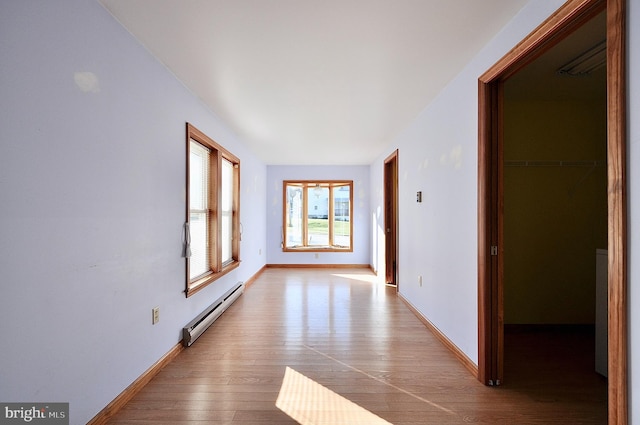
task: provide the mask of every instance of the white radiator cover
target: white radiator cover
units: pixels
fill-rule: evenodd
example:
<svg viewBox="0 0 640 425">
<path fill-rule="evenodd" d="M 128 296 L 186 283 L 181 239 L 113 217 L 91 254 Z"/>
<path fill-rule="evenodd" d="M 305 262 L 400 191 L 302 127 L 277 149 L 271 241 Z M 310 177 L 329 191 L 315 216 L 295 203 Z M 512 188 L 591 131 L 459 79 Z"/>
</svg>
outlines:
<svg viewBox="0 0 640 425">
<path fill-rule="evenodd" d="M 239 282 L 223 295 L 204 311 L 183 328 L 183 346 L 187 347 L 191 346 L 200 335 L 244 292 L 244 282 Z"/>
</svg>

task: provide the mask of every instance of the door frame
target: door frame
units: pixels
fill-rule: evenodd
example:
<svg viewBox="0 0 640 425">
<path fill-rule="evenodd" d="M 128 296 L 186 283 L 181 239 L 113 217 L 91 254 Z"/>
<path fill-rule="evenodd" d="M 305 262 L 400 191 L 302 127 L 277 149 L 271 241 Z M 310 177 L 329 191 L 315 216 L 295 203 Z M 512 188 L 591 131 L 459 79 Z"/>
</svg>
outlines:
<svg viewBox="0 0 640 425">
<path fill-rule="evenodd" d="M 384 224 L 385 228 L 385 283 L 393 285 L 398 289 L 398 149 L 391 154 L 384 160 L 384 200 L 385 220 Z"/>
<path fill-rule="evenodd" d="M 502 158 L 502 82 L 550 48 L 574 30 L 603 10 L 607 12 L 607 156 L 608 214 L 608 404 L 609 424 L 627 425 L 628 421 L 627 284 L 627 197 L 626 174 L 626 0 L 568 0 L 566 3 L 487 71 L 478 79 L 478 285 L 478 379 L 486 385 L 498 384 L 503 376 L 503 247 L 503 181 Z"/>
</svg>

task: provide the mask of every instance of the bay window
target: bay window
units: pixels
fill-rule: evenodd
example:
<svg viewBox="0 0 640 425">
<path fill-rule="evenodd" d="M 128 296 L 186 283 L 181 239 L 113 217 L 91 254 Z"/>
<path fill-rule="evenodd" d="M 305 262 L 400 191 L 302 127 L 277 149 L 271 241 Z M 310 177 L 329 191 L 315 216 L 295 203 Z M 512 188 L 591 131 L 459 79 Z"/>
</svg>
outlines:
<svg viewBox="0 0 640 425">
<path fill-rule="evenodd" d="M 283 251 L 352 251 L 353 239 L 353 223 L 352 216 L 353 194 L 353 181 L 335 181 L 283 181 L 284 206 L 283 217 Z"/>
</svg>

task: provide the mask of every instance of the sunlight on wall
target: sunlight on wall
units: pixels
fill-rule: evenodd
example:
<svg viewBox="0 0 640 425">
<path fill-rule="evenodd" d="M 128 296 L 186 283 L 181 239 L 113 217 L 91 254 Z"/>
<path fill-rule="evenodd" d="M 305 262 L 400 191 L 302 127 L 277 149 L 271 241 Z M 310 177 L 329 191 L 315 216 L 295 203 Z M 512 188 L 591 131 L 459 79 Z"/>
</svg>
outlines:
<svg viewBox="0 0 640 425">
<path fill-rule="evenodd" d="M 386 424 L 390 423 L 343 397 L 292 369 L 287 367 L 280 392 L 276 401 L 276 406 L 285 413 L 298 422 L 303 425 L 338 424 L 360 424 L 367 425 Z"/>
<path fill-rule="evenodd" d="M 371 245 L 372 254 L 371 265 L 375 273 L 379 276 L 385 276 L 384 252 L 385 242 L 385 237 L 382 220 L 383 220 L 380 204 L 372 214 L 371 221 Z"/>
<path fill-rule="evenodd" d="M 442 154 L 440 158 L 440 163 L 444 166 L 451 166 L 455 169 L 460 169 L 462 164 L 462 155 L 463 151 L 461 145 L 457 145 L 452 148 L 449 154 Z"/>
<path fill-rule="evenodd" d="M 94 73 L 90 72 L 74 72 L 74 80 L 76 84 L 80 90 L 86 93 L 100 93 L 100 86 L 98 77 Z"/>
</svg>

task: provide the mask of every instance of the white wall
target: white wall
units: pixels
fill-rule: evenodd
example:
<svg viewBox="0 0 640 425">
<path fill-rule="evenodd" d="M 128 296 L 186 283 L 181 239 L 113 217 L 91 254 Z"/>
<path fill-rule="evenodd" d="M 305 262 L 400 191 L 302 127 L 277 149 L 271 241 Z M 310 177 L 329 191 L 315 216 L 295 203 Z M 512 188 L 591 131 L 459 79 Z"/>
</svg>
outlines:
<svg viewBox="0 0 640 425">
<path fill-rule="evenodd" d="M 348 264 L 369 265 L 369 242 L 370 238 L 369 225 L 369 166 L 302 166 L 268 165 L 267 170 L 267 264 Z M 283 180 L 353 180 L 354 184 L 353 204 L 353 252 L 328 252 L 324 253 L 304 252 L 283 252 L 281 248 L 282 215 L 283 207 Z"/>
<path fill-rule="evenodd" d="M 84 424 L 181 340 L 180 329 L 230 286 L 255 274 L 266 262 L 257 251 L 265 252 L 266 166 L 246 150 L 236 136 L 160 64 L 94 0 L 1 1 L 0 6 L 0 103 L 0 286 L 0 400 L 4 402 L 57 401 L 70 403 L 71 424 Z M 185 124 L 189 121 L 241 158 L 242 176 L 243 263 L 239 269 L 187 300 L 184 296 L 185 262 L 181 255 L 181 234 L 185 213 Z M 160 323 L 151 325 L 151 308 L 160 306 Z"/>
</svg>

